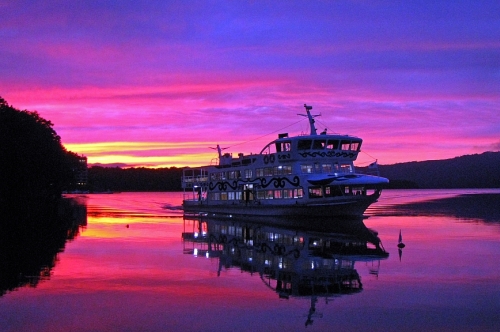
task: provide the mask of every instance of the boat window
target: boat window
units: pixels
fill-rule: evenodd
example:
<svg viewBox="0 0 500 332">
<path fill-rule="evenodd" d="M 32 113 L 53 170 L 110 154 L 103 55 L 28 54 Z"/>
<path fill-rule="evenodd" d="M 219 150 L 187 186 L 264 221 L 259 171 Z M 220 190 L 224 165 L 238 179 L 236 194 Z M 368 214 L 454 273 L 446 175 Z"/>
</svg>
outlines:
<svg viewBox="0 0 500 332">
<path fill-rule="evenodd" d="M 274 169 L 274 175 L 285 175 L 292 174 L 292 167 L 288 165 L 289 166 L 275 166 Z"/>
<path fill-rule="evenodd" d="M 366 192 L 364 188 L 365 187 L 359 186 L 361 187 L 353 187 L 353 194 L 358 195 L 366 194 Z"/>
<path fill-rule="evenodd" d="M 326 146 L 326 140 L 314 140 L 313 142 L 312 149 L 318 150 L 321 149 L 321 150 L 325 148 Z"/>
<path fill-rule="evenodd" d="M 322 193 L 321 187 L 309 187 L 309 197 L 312 198 L 319 198 L 323 196 Z"/>
<path fill-rule="evenodd" d="M 328 164 L 330 163 L 326 164 L 322 164 L 322 172 L 325 173 L 331 173 L 332 171 L 332 164 Z"/>
<path fill-rule="evenodd" d="M 246 169 L 245 172 L 245 178 L 249 179 L 252 178 L 252 170 L 250 169 Z"/>
<path fill-rule="evenodd" d="M 350 143 L 352 143 L 348 140 L 342 140 L 341 143 L 341 150 L 350 150 Z"/>
<path fill-rule="evenodd" d="M 264 176 L 273 176 L 273 167 L 267 167 L 265 168 L 264 169 Z"/>
<path fill-rule="evenodd" d="M 326 186 L 325 189 L 325 194 L 327 197 L 342 196 L 343 194 L 341 188 L 338 186 Z"/>
<path fill-rule="evenodd" d="M 278 199 L 283 198 L 282 195 L 282 191 L 280 190 L 274 190 L 274 198 Z"/>
<path fill-rule="evenodd" d="M 353 151 L 358 151 L 360 150 L 361 142 L 357 141 L 353 141 L 351 144 L 350 149 Z"/>
<path fill-rule="evenodd" d="M 299 140 L 298 143 L 298 147 L 297 145 L 298 150 L 306 150 L 310 149 L 312 141 L 313 140 Z"/>
<path fill-rule="evenodd" d="M 263 177 L 264 175 L 264 169 L 262 168 L 257 168 L 256 171 L 256 176 L 259 177 Z"/>
<path fill-rule="evenodd" d="M 302 165 L 301 166 L 301 172 L 304 173 L 313 173 L 313 165 L 308 164 L 304 164 Z"/>
<path fill-rule="evenodd" d="M 337 140 L 328 140 L 326 148 L 329 149 L 333 149 L 331 150 L 338 149 L 339 145 L 339 141 Z"/>
<path fill-rule="evenodd" d="M 346 173 L 351 173 L 352 171 L 352 169 L 351 164 L 342 164 L 341 167 L 341 172 Z"/>
<path fill-rule="evenodd" d="M 287 141 L 283 142 L 276 142 L 276 151 L 279 152 L 286 152 L 291 150 L 291 143 L 290 141 Z"/>
<path fill-rule="evenodd" d="M 251 164 L 252 160 L 249 158 L 245 159 L 243 159 L 242 162 L 243 165 L 247 165 Z"/>
<path fill-rule="evenodd" d="M 302 198 L 303 196 L 303 188 L 295 188 L 297 189 L 293 189 L 294 193 L 294 198 Z"/>
<path fill-rule="evenodd" d="M 303 196 L 303 189 L 301 188 L 297 188 L 295 189 L 286 189 L 264 190 L 258 190 L 256 193 L 257 199 L 291 199 L 302 198 Z"/>
<path fill-rule="evenodd" d="M 225 172 L 216 172 L 211 174 L 211 179 L 216 181 L 219 180 L 225 180 L 226 176 L 225 178 Z"/>
</svg>

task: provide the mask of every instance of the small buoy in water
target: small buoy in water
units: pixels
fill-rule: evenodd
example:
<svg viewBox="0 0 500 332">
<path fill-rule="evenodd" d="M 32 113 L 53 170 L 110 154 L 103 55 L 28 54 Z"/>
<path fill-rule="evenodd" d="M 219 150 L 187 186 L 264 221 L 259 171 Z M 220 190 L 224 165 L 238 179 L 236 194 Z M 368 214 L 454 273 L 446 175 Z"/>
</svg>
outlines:
<svg viewBox="0 0 500 332">
<path fill-rule="evenodd" d="M 126 228 L 129 228 L 129 225 L 127 223 Z"/>
<path fill-rule="evenodd" d="M 398 244 L 397 247 L 401 249 L 405 247 L 405 245 L 402 241 L 402 234 L 400 229 Z"/>
</svg>

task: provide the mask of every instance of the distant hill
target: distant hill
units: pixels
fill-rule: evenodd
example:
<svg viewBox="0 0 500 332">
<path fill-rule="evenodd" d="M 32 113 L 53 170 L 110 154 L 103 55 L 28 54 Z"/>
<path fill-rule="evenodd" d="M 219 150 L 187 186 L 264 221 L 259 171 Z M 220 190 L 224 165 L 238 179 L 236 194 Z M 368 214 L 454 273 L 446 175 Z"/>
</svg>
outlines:
<svg viewBox="0 0 500 332">
<path fill-rule="evenodd" d="M 486 152 L 481 154 L 469 155 L 443 160 L 400 163 L 391 165 L 379 165 L 380 175 L 390 179 L 389 188 L 406 189 L 420 188 L 424 189 L 429 188 L 500 188 L 500 152 Z M 92 166 L 88 172 L 88 189 L 92 191 L 182 191 L 181 184 L 182 168 L 161 168 L 157 169 L 137 168 L 122 169 L 118 167 L 108 168 L 110 167 Z M 358 169 L 363 171 L 363 167 Z"/>
<path fill-rule="evenodd" d="M 153 169 L 147 168 L 134 168 L 122 169 L 118 167 L 109 167 L 93 166 L 88 169 L 88 189 L 93 192 L 108 191 L 182 191 L 181 185 L 182 169 L 174 167 Z"/>
<path fill-rule="evenodd" d="M 416 188 L 429 189 L 433 188 L 437 189 L 442 188 L 500 188 L 500 152 L 485 152 L 481 154 L 466 155 L 450 159 L 415 162 L 400 163 L 391 165 L 379 165 L 380 175 L 389 179 L 390 183 L 389 188 Z"/>
</svg>

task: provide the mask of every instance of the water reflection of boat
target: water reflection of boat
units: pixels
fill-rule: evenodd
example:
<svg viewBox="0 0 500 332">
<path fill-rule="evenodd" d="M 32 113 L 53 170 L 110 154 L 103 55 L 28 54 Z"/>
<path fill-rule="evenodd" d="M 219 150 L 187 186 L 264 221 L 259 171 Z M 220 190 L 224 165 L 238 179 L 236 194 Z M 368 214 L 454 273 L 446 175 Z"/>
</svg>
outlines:
<svg viewBox="0 0 500 332">
<path fill-rule="evenodd" d="M 373 175 L 362 174 L 355 171 L 354 164 L 362 145 L 362 139 L 354 136 L 322 133 L 318 134 L 315 125 L 314 115 L 310 114 L 311 106 L 304 105 L 310 128 L 310 134 L 289 137 L 288 133 L 279 135 L 277 139 L 269 143 L 257 154 L 244 155 L 242 153 L 235 157 L 228 153 L 221 154 L 223 149 L 218 146 L 218 162 L 205 167 L 187 168 L 183 169 L 182 186 L 185 192 L 183 207 L 185 212 L 200 212 L 220 214 L 292 216 L 308 217 L 313 216 L 323 217 L 340 216 L 361 216 L 367 208 L 379 198 L 382 189 L 389 179 Z M 374 162 L 369 168 L 376 168 Z"/>
<path fill-rule="evenodd" d="M 299 297 L 310 297 L 311 301 L 306 325 L 310 324 L 316 312 L 315 305 L 319 296 L 327 301 L 339 296 L 357 293 L 362 290 L 361 278 L 354 266 L 356 261 L 378 261 L 389 257 L 376 233 L 365 226 L 362 219 L 350 220 L 335 220 L 333 224 L 339 226 L 323 231 L 306 227 L 307 221 L 303 222 L 301 227 L 281 227 L 273 224 L 232 219 L 216 219 L 203 216 L 199 217 L 185 216 L 183 237 L 184 245 L 184 253 L 199 257 L 214 258 L 218 259 L 218 276 L 224 268 L 238 267 L 243 271 L 258 275 L 267 287 L 277 293 L 280 298 Z"/>
</svg>

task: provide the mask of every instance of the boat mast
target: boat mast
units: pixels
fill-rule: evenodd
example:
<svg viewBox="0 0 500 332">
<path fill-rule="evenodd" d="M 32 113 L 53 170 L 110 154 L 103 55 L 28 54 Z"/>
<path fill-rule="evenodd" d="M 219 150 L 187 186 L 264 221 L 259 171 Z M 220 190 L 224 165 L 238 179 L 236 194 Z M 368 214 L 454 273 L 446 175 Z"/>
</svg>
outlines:
<svg viewBox="0 0 500 332">
<path fill-rule="evenodd" d="M 309 106 L 305 104 L 304 105 L 307 114 L 306 115 L 302 114 L 297 114 L 303 116 L 307 116 L 309 121 L 310 127 L 310 135 L 317 135 L 317 133 L 316 128 L 314 124 L 315 122 L 314 117 L 318 116 L 320 115 L 311 115 L 310 111 L 312 108 L 312 106 Z"/>
</svg>

